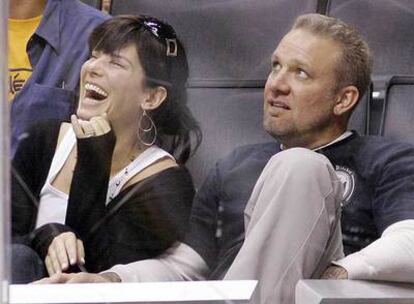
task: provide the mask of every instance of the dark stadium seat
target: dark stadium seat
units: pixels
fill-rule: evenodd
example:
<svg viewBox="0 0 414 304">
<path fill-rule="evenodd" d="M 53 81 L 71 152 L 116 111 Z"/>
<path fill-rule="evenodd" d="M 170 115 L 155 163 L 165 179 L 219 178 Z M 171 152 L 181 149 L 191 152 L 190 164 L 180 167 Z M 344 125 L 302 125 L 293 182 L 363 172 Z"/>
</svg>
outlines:
<svg viewBox="0 0 414 304">
<path fill-rule="evenodd" d="M 370 113 L 372 98 L 371 100 L 371 95 L 372 85 L 369 90 L 363 96 L 356 107 L 351 117 L 348 125 L 349 129 L 353 129 L 359 132 L 357 133 L 366 135 L 371 133 L 370 118 Z"/>
<path fill-rule="evenodd" d="M 190 107 L 200 123 L 203 133 L 203 141 L 199 149 L 194 156 L 190 160 L 188 166 L 192 174 L 196 187 L 204 180 L 206 174 L 218 159 L 226 155 L 236 147 L 247 144 L 262 142 L 271 141 L 271 137 L 262 129 L 263 103 L 263 87 L 256 88 L 235 88 L 231 89 L 217 88 L 189 88 L 188 91 L 190 103 Z"/>
<path fill-rule="evenodd" d="M 414 76 L 396 76 L 391 78 L 386 91 L 385 104 L 381 126 L 381 135 L 394 138 L 399 140 L 408 141 L 414 143 L 414 129 L 413 125 L 414 117 Z"/>
<path fill-rule="evenodd" d="M 270 67 L 270 56 L 282 35 L 287 31 L 295 17 L 299 14 L 309 12 L 315 12 L 317 7 L 317 0 L 236 0 L 214 0 L 204 1 L 182 0 L 112 0 L 111 15 L 131 13 L 152 15 L 168 22 L 175 28 L 187 50 L 190 66 L 190 85 L 214 87 L 238 87 L 243 86 L 243 80 L 265 80 Z"/>
<path fill-rule="evenodd" d="M 325 0 L 327 4 L 327 14 L 334 17 L 337 17 L 354 26 L 365 36 L 373 52 L 374 58 L 373 78 L 374 86 L 374 96 L 371 108 L 371 134 L 377 134 L 381 118 L 386 85 L 392 75 L 414 74 L 414 66 L 411 62 L 414 51 L 414 32 L 412 29 L 414 26 L 414 1 L 409 0 Z"/>
<path fill-rule="evenodd" d="M 374 90 L 374 96 L 371 108 L 371 134 L 379 133 L 377 127 L 380 122 L 382 111 L 386 85 L 392 75 L 414 74 L 414 65 L 410 64 L 414 51 L 414 32 L 412 29 L 414 25 L 414 1 L 409 0 L 321 0 L 327 2 L 326 13 L 331 16 L 337 17 L 354 26 L 362 33 L 367 40 L 373 52 L 374 58 L 373 76 Z"/>
<path fill-rule="evenodd" d="M 374 65 L 373 72 L 375 82 L 384 80 L 390 75 L 414 74 L 414 65 L 409 63 L 411 63 L 414 51 L 414 31 L 412 30 L 414 25 L 414 1 L 409 0 L 327 0 L 327 14 L 339 18 L 348 23 L 356 27 L 366 38 L 374 54 Z"/>
<path fill-rule="evenodd" d="M 80 1 L 95 8 L 99 10 L 101 10 L 102 6 L 102 0 L 82 0 Z"/>
</svg>

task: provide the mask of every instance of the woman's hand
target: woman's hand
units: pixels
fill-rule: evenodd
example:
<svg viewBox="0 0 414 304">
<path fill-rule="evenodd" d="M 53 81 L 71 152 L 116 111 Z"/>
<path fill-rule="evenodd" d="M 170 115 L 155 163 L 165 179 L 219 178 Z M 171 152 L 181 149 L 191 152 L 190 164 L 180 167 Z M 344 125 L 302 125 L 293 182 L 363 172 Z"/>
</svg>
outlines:
<svg viewBox="0 0 414 304">
<path fill-rule="evenodd" d="M 108 133 L 111 129 L 109 122 L 107 119 L 105 114 L 104 116 L 100 116 L 92 117 L 89 121 L 78 119 L 76 115 L 71 115 L 71 123 L 77 138 L 85 138 L 89 137 L 98 136 Z"/>
<path fill-rule="evenodd" d="M 53 275 L 53 276 L 36 281 L 31 284 L 46 284 L 67 283 L 100 283 L 117 282 L 121 282 L 121 281 L 118 275 L 112 272 L 103 273 L 101 274 L 97 274 L 81 272 L 82 273 L 69 273 L 71 274 L 59 273 Z"/>
<path fill-rule="evenodd" d="M 83 243 L 79 238 L 78 240 L 73 232 L 64 232 L 55 237 L 49 246 L 47 255 L 45 259 L 45 263 L 49 276 L 68 270 L 70 265 L 81 265 L 81 266 L 85 264 L 85 256 Z"/>
</svg>

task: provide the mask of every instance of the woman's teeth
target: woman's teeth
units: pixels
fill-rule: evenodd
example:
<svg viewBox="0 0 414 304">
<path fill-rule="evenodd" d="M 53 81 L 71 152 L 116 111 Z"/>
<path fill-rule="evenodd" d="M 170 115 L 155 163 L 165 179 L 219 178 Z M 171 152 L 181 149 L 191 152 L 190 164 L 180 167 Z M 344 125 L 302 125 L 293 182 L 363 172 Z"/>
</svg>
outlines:
<svg viewBox="0 0 414 304">
<path fill-rule="evenodd" d="M 102 100 L 108 97 L 108 93 L 104 90 L 96 85 L 88 83 L 86 83 L 84 89 L 85 87 L 85 97 L 86 97 L 98 100 Z"/>
</svg>

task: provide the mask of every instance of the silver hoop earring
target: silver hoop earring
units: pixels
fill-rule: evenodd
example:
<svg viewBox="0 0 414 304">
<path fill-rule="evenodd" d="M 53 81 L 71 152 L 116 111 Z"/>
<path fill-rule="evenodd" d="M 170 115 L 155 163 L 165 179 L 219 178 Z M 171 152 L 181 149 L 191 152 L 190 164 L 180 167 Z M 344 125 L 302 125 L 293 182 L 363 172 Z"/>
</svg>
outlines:
<svg viewBox="0 0 414 304">
<path fill-rule="evenodd" d="M 155 124 L 149 115 L 147 114 L 145 110 L 144 110 L 142 115 L 139 120 L 138 125 L 138 133 L 137 131 L 138 138 L 143 145 L 147 146 L 152 146 L 155 142 L 157 138 L 157 129 Z M 147 141 L 148 136 L 152 136 L 152 140 L 151 141 Z"/>
</svg>

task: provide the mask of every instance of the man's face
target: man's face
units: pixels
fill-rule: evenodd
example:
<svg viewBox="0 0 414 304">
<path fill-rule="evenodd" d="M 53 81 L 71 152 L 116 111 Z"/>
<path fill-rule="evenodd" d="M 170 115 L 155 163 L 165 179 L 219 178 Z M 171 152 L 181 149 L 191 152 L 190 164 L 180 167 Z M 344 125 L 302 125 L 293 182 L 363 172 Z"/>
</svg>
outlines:
<svg viewBox="0 0 414 304">
<path fill-rule="evenodd" d="M 264 92 L 264 127 L 267 132 L 281 141 L 287 148 L 296 146 L 314 148 L 335 138 L 338 131 L 335 127 L 335 117 L 333 113 L 333 108 L 338 98 L 335 91 L 336 79 L 335 68 L 341 53 L 340 46 L 332 40 L 317 36 L 305 30 L 298 29 L 290 32 L 283 38 L 274 52 L 271 59 L 272 65 L 272 70 L 267 79 Z"/>
</svg>

